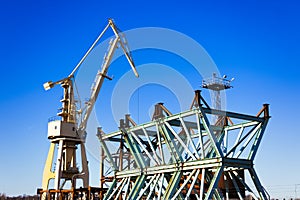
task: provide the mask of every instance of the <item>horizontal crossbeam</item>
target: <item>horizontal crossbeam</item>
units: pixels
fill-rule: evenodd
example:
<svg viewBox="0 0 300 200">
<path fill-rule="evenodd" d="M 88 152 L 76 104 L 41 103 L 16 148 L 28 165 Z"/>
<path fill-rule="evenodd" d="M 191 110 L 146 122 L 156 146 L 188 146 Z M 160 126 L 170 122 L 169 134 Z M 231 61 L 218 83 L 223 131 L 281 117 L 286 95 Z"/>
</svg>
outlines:
<svg viewBox="0 0 300 200">
<path fill-rule="evenodd" d="M 170 173 L 175 172 L 180 170 L 183 171 L 187 171 L 195 169 L 201 169 L 206 168 L 206 169 L 210 168 L 214 168 L 222 166 L 233 169 L 234 168 L 241 168 L 245 169 L 252 168 L 253 166 L 253 162 L 249 160 L 244 159 L 224 158 L 212 158 L 214 159 L 209 159 L 193 161 L 174 164 L 156 166 L 152 167 L 148 167 L 141 169 L 138 168 L 130 170 L 127 170 L 116 172 L 116 178 L 121 178 L 134 176 L 147 175 L 152 175 L 164 173 Z"/>
</svg>

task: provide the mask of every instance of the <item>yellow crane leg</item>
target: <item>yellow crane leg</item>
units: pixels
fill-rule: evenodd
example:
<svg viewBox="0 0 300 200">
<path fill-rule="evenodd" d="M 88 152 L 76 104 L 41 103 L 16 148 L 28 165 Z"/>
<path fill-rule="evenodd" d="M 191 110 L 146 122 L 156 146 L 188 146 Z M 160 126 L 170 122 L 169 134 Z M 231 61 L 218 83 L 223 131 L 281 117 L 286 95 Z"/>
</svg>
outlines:
<svg viewBox="0 0 300 200">
<path fill-rule="evenodd" d="M 52 170 L 52 166 L 54 155 L 55 147 L 55 143 L 51 143 L 50 146 L 47 158 L 45 165 L 43 174 L 42 189 L 44 190 L 48 190 L 49 183 L 50 179 L 54 179 L 55 178 L 55 174 Z"/>
</svg>

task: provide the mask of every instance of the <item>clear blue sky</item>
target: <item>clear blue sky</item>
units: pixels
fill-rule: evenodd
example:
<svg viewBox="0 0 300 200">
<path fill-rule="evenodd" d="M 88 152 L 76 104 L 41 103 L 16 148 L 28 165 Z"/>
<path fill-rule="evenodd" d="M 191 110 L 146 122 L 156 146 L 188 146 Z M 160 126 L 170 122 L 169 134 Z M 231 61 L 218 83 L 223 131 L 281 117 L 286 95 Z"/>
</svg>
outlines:
<svg viewBox="0 0 300 200">
<path fill-rule="evenodd" d="M 0 154 L 0 191 L 9 195 L 34 194 L 41 185 L 42 173 L 49 145 L 47 138 L 47 119 L 56 113 L 60 96 L 60 88 L 45 93 L 41 85 L 46 81 L 58 79 L 68 75 L 111 16 L 123 30 L 141 27 L 162 27 L 172 29 L 186 34 L 201 44 L 213 59 L 221 73 L 236 78 L 233 89 L 227 93 L 227 109 L 255 115 L 263 103 L 270 103 L 272 117 L 255 161 L 255 167 L 263 183 L 274 197 L 295 197 L 295 184 L 300 184 L 299 168 L 300 164 L 299 146 L 300 134 L 299 122 L 300 104 L 299 76 L 300 68 L 300 15 L 299 10 L 300 4 L 297 0 L 235 1 L 146 1 L 65 1 L 1 0 L 0 5 L 0 54 L 1 68 L 0 123 L 1 127 Z M 200 84 L 202 80 L 192 80 Z M 298 186 L 298 194 L 300 197 L 300 186 Z"/>
</svg>

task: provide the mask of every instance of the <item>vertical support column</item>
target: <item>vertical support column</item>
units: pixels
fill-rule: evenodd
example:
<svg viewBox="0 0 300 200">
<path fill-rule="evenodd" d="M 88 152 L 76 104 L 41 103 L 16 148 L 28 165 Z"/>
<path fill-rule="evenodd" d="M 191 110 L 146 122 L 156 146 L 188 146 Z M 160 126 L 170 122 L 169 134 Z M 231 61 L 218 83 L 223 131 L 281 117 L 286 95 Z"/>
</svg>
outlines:
<svg viewBox="0 0 300 200">
<path fill-rule="evenodd" d="M 43 190 L 47 190 L 49 185 L 49 182 L 50 180 L 55 178 L 55 174 L 52 170 L 52 166 L 54 157 L 55 148 L 56 144 L 51 142 L 47 158 L 44 169 L 43 175 L 42 188 Z"/>
<path fill-rule="evenodd" d="M 163 103 L 159 103 L 155 105 L 155 109 L 153 115 L 152 120 L 158 119 L 165 116 L 163 114 L 163 110 L 161 106 L 162 104 L 163 106 Z"/>
<path fill-rule="evenodd" d="M 119 171 L 122 171 L 123 169 L 123 155 L 124 147 L 123 140 L 123 136 L 121 136 L 120 146 L 119 161 Z"/>
<path fill-rule="evenodd" d="M 260 182 L 258 177 L 254 169 L 253 168 L 249 168 L 249 172 L 251 176 L 252 180 L 254 183 L 256 188 L 259 193 L 261 199 L 266 200 L 268 200 L 268 198 L 265 192 L 263 187 Z"/>
<path fill-rule="evenodd" d="M 204 196 L 204 191 L 205 177 L 205 172 L 206 172 L 205 168 L 202 168 L 201 177 L 200 193 L 200 199 L 202 200 Z"/>
<path fill-rule="evenodd" d="M 194 91 L 195 93 L 194 98 L 190 107 L 190 109 L 197 108 L 200 106 L 201 106 L 201 90 L 196 90 Z"/>
<path fill-rule="evenodd" d="M 109 150 L 106 144 L 102 138 L 101 134 L 102 132 L 102 130 L 99 126 L 97 130 L 97 135 L 101 144 L 103 151 L 104 149 L 105 154 L 107 157 L 110 163 L 112 168 L 116 171 L 117 169 L 117 167 L 114 161 L 113 160 L 112 155 L 111 155 Z"/>
<path fill-rule="evenodd" d="M 100 199 L 103 199 L 104 193 L 103 191 L 104 187 L 103 188 L 105 180 L 104 173 L 104 151 L 102 147 L 100 147 Z"/>
<path fill-rule="evenodd" d="M 55 180 L 54 185 L 54 189 L 59 190 L 60 184 L 61 170 L 62 160 L 63 146 L 64 140 L 59 140 L 58 152 L 57 156 L 56 167 Z"/>
<path fill-rule="evenodd" d="M 88 163 L 86 153 L 85 146 L 84 142 L 81 142 L 81 151 L 82 167 L 82 174 L 81 172 L 80 177 L 83 181 L 83 187 L 88 188 L 89 186 L 89 174 Z"/>
</svg>

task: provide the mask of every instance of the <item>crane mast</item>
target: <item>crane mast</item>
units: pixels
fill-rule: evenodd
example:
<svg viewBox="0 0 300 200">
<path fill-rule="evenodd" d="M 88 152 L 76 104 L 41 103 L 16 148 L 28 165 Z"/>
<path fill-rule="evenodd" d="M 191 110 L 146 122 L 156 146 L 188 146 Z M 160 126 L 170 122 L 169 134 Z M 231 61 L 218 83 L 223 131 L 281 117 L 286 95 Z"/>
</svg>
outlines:
<svg viewBox="0 0 300 200">
<path fill-rule="evenodd" d="M 49 190 L 49 181 L 54 178 L 54 189 L 58 190 L 62 189 L 67 181 L 71 181 L 71 187 L 76 188 L 76 179 L 82 179 L 83 183 L 83 187 L 87 188 L 89 185 L 89 176 L 88 163 L 86 155 L 85 145 L 86 129 L 89 117 L 93 109 L 95 103 L 97 99 L 105 78 L 111 79 L 107 75 L 108 69 L 115 51 L 120 45 L 128 61 L 136 76 L 138 77 L 138 74 L 136 70 L 126 41 L 124 35 L 120 32 L 111 19 L 110 18 L 108 24 L 100 34 L 86 53 L 75 67 L 69 76 L 65 78 L 55 82 L 50 81 L 44 84 L 45 90 L 49 90 L 56 85 L 60 84 L 64 92 L 63 99 L 61 99 L 62 105 L 61 111 L 56 114 L 62 118 L 59 120 L 53 120 L 48 123 L 48 138 L 51 142 L 50 147 L 44 169 L 42 190 Z M 115 37 L 111 40 L 109 48 L 102 65 L 95 78 L 95 83 L 90 96 L 83 113 L 81 113 L 79 117 L 76 117 L 76 106 L 74 98 L 74 90 L 73 88 L 74 76 L 81 65 L 102 37 L 110 26 L 113 31 Z M 82 168 L 80 172 L 79 169 L 76 165 L 76 151 L 80 145 L 81 166 Z M 55 159 L 55 147 L 58 146 L 57 154 Z M 53 163 L 56 162 L 55 168 L 53 171 Z"/>
</svg>

